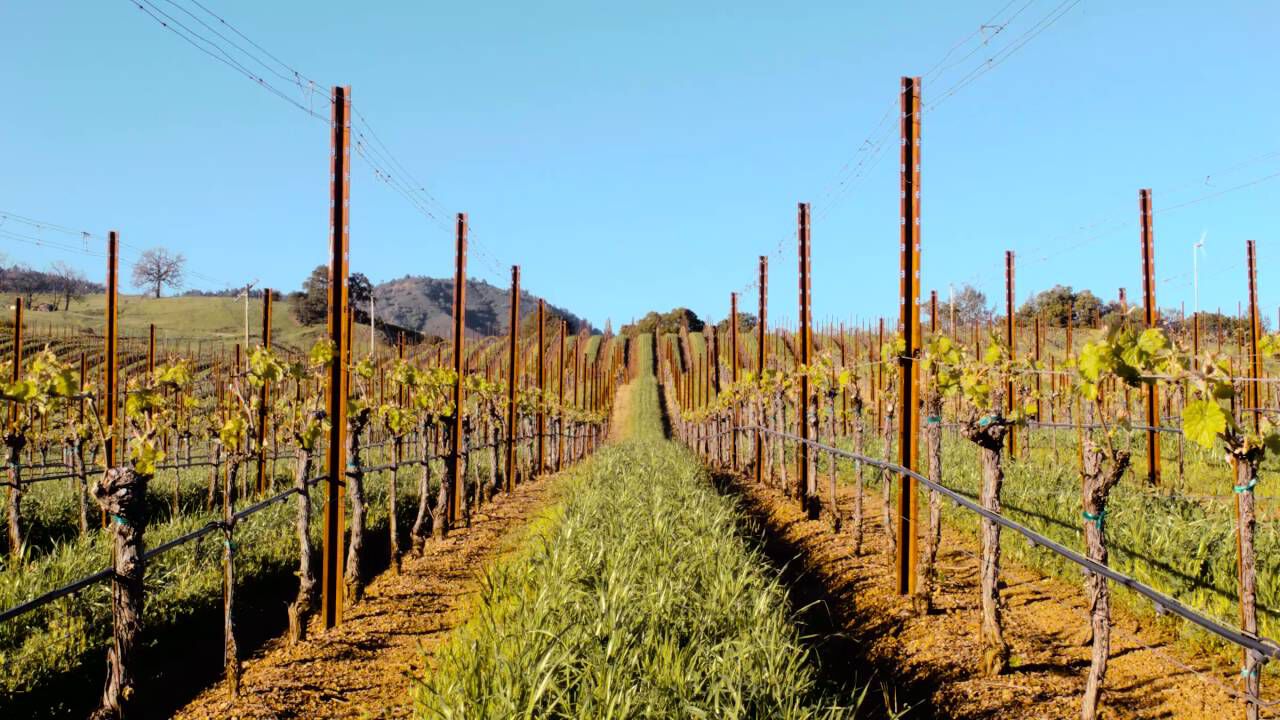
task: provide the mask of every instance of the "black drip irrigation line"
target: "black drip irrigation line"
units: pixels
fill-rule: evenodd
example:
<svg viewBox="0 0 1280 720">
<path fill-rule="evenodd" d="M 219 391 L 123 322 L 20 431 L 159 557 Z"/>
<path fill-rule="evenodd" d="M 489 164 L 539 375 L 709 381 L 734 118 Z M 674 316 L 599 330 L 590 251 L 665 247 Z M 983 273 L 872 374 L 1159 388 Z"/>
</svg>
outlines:
<svg viewBox="0 0 1280 720">
<path fill-rule="evenodd" d="M 213 532 L 224 529 L 229 525 L 233 529 L 236 523 L 288 498 L 300 491 L 295 486 L 258 502 L 233 514 L 231 522 L 211 521 L 205 525 L 153 548 L 144 551 L 143 560 L 150 560 L 185 544 L 199 539 Z M 0 612 L 0 623 L 13 619 L 96 583 L 114 578 L 114 568 L 106 568 Z M 399 465 L 412 465 L 442 459 L 442 455 L 431 455 L 424 459 L 402 461 Z M 364 473 L 394 469 L 396 464 L 359 468 Z M 328 474 L 306 479 L 305 485 L 309 487 L 329 479 Z M 470 448 L 467 452 L 504 445 L 506 440 Z M 516 437 L 515 442 L 520 443 L 537 438 L 539 433 Z M 543 433 L 542 437 L 555 437 L 554 433 Z M 350 476 L 356 471 L 349 469 L 345 475 Z"/>
<path fill-rule="evenodd" d="M 34 610 L 62 597 L 76 592 L 95 583 L 114 578 L 115 573 L 113 568 L 106 568 L 93 574 L 77 580 L 18 605 L 0 612 L 0 623 L 4 622 Z M 144 560 L 150 560 L 190 542 L 197 540 L 212 532 L 226 528 L 229 523 L 219 520 L 210 522 L 203 526 L 155 547 L 145 550 L 142 556 Z M 296 486 L 258 502 L 233 514 L 231 524 L 232 528 L 239 521 L 247 518 L 299 492 Z M 307 479 L 304 484 L 311 486 L 329 478 L 325 475 Z"/>
<path fill-rule="evenodd" d="M 1035 546 L 1043 547 L 1093 573 L 1100 575 L 1149 599 L 1156 607 L 1158 613 L 1172 613 L 1231 643 L 1269 658 L 1280 658 L 1280 645 L 1269 639 L 1230 628 L 1187 607 L 1177 600 L 1139 581 L 1078 553 L 1023 525 L 982 507 L 958 492 L 931 480 L 919 473 L 899 465 L 821 444 L 792 434 L 758 426 L 741 426 L 739 430 L 764 432 L 807 445 L 812 448 L 912 478 L 926 487 L 947 497 L 957 506 L 965 508 L 1025 537 Z"/>
</svg>

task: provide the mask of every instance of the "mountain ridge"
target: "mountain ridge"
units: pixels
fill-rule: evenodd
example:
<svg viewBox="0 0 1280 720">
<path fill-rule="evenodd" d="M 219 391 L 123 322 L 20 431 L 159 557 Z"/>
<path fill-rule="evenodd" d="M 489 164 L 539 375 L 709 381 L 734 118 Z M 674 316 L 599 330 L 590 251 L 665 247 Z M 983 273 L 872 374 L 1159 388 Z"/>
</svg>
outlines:
<svg viewBox="0 0 1280 720">
<path fill-rule="evenodd" d="M 408 275 L 381 283 L 373 287 L 375 310 L 379 320 L 440 337 L 449 337 L 452 333 L 453 278 L 435 278 Z M 466 329 L 471 334 L 482 336 L 502 335 L 508 333 L 510 312 L 510 289 L 497 287 L 483 280 L 469 279 L 467 283 L 466 312 Z M 594 330 L 589 322 L 564 308 L 546 303 L 547 318 L 560 317 L 567 321 L 572 334 L 583 328 Z M 520 316 L 523 320 L 536 311 L 538 297 L 522 289 L 520 296 Z"/>
</svg>

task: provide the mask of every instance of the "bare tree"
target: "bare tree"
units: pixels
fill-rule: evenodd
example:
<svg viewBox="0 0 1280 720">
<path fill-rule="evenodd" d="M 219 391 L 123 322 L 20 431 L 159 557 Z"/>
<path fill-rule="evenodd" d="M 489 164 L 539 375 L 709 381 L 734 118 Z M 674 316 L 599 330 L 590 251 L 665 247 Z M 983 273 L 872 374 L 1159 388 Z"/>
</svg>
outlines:
<svg viewBox="0 0 1280 720">
<path fill-rule="evenodd" d="M 72 300 L 79 301 L 83 299 L 88 289 L 88 283 L 82 272 L 62 261 L 55 261 L 50 265 L 49 274 L 53 276 L 57 293 L 63 297 L 63 312 L 69 310 L 69 305 Z"/>
<path fill-rule="evenodd" d="M 134 286 L 142 288 L 150 288 L 154 293 L 154 297 L 160 298 L 162 287 L 177 289 L 182 286 L 186 259 L 181 253 L 170 253 L 166 248 L 154 248 L 144 251 L 133 267 L 132 281 Z"/>
</svg>

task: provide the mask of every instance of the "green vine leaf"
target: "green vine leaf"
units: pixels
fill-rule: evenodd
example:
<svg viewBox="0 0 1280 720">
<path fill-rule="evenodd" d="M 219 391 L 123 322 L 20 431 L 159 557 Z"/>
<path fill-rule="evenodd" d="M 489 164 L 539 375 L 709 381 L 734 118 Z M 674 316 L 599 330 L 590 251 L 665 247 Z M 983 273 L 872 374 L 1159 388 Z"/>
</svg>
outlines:
<svg viewBox="0 0 1280 720">
<path fill-rule="evenodd" d="M 1183 411 L 1182 420 L 1182 427 L 1184 434 L 1188 439 L 1206 449 L 1211 449 L 1218 435 L 1226 430 L 1227 424 L 1227 418 L 1225 413 L 1218 403 L 1208 400 L 1189 401 Z"/>
</svg>

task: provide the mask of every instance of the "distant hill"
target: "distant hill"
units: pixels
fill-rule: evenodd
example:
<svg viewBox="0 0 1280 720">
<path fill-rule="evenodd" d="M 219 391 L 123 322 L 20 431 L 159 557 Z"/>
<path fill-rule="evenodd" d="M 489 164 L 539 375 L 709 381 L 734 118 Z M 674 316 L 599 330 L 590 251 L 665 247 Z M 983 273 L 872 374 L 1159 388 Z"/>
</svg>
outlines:
<svg viewBox="0 0 1280 720">
<path fill-rule="evenodd" d="M 450 337 L 454 282 L 452 278 L 440 279 L 416 276 L 405 277 L 375 285 L 374 290 L 375 310 L 380 321 L 384 319 L 397 325 L 440 337 Z M 510 289 L 496 287 L 482 280 L 469 280 L 467 284 L 466 312 L 466 329 L 472 333 L 484 336 L 502 335 L 508 332 L 510 310 L 509 301 Z M 564 309 L 548 304 L 546 310 L 549 316 L 558 316 L 568 321 L 571 334 L 584 327 L 591 329 L 590 323 Z M 522 319 L 536 311 L 538 297 L 522 291 L 520 305 Z"/>
</svg>

